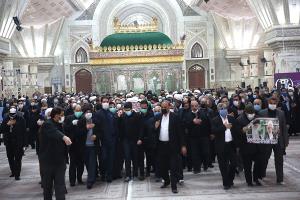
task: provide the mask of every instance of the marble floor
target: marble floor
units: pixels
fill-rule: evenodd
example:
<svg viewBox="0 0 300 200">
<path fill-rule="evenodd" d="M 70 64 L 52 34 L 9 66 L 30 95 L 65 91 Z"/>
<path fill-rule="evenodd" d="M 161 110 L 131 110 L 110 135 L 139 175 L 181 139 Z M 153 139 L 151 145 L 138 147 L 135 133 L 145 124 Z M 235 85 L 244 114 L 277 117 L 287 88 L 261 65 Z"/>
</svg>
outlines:
<svg viewBox="0 0 300 200">
<path fill-rule="evenodd" d="M 300 200 L 300 136 L 291 139 L 285 159 L 284 170 L 285 176 L 284 185 L 280 186 L 276 184 L 276 180 L 273 156 L 270 161 L 267 172 L 267 176 L 263 181 L 263 186 L 248 188 L 245 182 L 243 173 L 235 179 L 235 185 L 233 189 L 226 191 L 222 190 L 221 177 L 216 163 L 214 168 L 210 169 L 206 172 L 195 175 L 190 172 L 185 172 L 185 183 L 178 187 L 179 194 L 172 194 L 170 188 L 164 189 L 160 189 L 161 183 L 156 183 L 153 178 L 149 178 L 144 181 L 135 180 L 125 184 L 122 180 L 115 181 L 110 184 L 101 182 L 97 182 L 93 189 L 87 190 L 84 185 L 77 186 L 70 188 L 67 183 L 68 195 L 65 197 L 70 200 L 122 199 L 135 199 L 152 200 L 156 199 L 167 200 L 172 199 L 181 200 L 187 200 L 191 199 L 196 200 L 251 200 L 255 199 L 274 200 Z M 0 146 L 0 200 L 12 200 L 16 199 L 33 200 L 37 200 L 42 199 L 42 190 L 39 184 L 39 174 L 37 158 L 33 149 L 27 150 L 23 159 L 23 163 L 20 181 L 16 181 L 12 178 L 9 178 L 10 172 L 6 157 L 5 147 Z M 65 181 L 68 183 L 68 176 Z"/>
</svg>

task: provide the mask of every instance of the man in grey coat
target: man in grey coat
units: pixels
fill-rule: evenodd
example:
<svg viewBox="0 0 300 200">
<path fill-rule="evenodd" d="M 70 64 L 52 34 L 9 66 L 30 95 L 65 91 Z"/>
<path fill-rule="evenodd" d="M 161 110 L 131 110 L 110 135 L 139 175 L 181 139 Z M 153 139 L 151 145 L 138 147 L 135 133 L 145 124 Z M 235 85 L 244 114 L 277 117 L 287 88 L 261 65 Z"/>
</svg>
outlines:
<svg viewBox="0 0 300 200">
<path fill-rule="evenodd" d="M 264 162 L 264 169 L 265 171 L 263 173 L 265 177 L 265 172 L 268 164 L 268 160 L 270 157 L 273 149 L 275 160 L 275 165 L 277 180 L 277 184 L 283 184 L 283 155 L 287 146 L 288 146 L 289 142 L 288 133 L 286 123 L 285 115 L 283 111 L 277 108 L 278 103 L 278 99 L 275 97 L 271 97 L 268 101 L 268 108 L 260 111 L 259 113 L 259 117 L 277 118 L 279 121 L 279 127 L 280 131 L 278 137 L 278 144 L 266 145 L 266 151 Z"/>
</svg>

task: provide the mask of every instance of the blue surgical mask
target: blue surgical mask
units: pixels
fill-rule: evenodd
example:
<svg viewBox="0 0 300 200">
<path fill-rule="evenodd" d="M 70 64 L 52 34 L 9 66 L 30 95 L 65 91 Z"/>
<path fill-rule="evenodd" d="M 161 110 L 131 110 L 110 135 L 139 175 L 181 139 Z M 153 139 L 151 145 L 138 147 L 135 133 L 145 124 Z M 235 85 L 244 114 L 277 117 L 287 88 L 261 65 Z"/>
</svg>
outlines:
<svg viewBox="0 0 300 200">
<path fill-rule="evenodd" d="M 74 113 L 76 118 L 80 118 L 82 116 L 83 112 L 79 111 L 81 112 L 76 112 Z"/>
<path fill-rule="evenodd" d="M 228 113 L 227 109 L 221 109 L 223 110 L 219 110 L 219 113 L 222 118 L 227 118 L 225 117 L 229 114 Z"/>
<path fill-rule="evenodd" d="M 261 105 L 256 104 L 255 106 L 254 104 L 254 110 L 256 111 L 260 111 L 261 109 Z"/>
<path fill-rule="evenodd" d="M 111 107 L 110 109 L 109 107 L 109 111 L 113 113 L 116 113 L 116 108 L 115 107 Z"/>
<path fill-rule="evenodd" d="M 127 116 L 131 116 L 132 112 L 133 111 L 125 111 L 125 113 Z"/>
<path fill-rule="evenodd" d="M 284 93 L 283 91 L 282 96 L 287 97 L 287 93 L 285 91 Z"/>
<path fill-rule="evenodd" d="M 154 116 L 156 117 L 160 115 L 160 112 L 154 112 Z"/>
</svg>

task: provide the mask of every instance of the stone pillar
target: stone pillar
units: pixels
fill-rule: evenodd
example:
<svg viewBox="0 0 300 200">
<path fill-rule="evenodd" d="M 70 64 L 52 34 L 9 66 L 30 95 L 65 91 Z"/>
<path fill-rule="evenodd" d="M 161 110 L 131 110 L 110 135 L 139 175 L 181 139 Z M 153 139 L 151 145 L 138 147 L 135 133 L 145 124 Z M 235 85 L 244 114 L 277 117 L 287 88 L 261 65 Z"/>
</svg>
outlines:
<svg viewBox="0 0 300 200">
<path fill-rule="evenodd" d="M 17 92 L 17 91 L 14 86 L 15 82 L 14 75 L 15 75 L 13 67 L 13 61 L 11 60 L 6 60 L 4 61 L 3 62 L 3 68 L 2 72 L 3 82 L 3 95 L 6 97 L 11 97 L 14 93 L 16 96 Z"/>
<path fill-rule="evenodd" d="M 15 77 L 17 78 L 21 81 L 20 82 L 18 86 L 18 90 L 20 93 L 20 94 L 24 95 L 28 95 L 28 93 L 30 89 L 30 85 L 29 68 L 29 64 L 20 64 L 20 72 L 19 77 Z"/>
<path fill-rule="evenodd" d="M 30 63 L 29 70 L 29 82 L 30 88 L 29 92 L 31 96 L 38 88 L 37 80 L 38 68 L 38 63 Z"/>
<path fill-rule="evenodd" d="M 230 68 L 230 78 L 231 82 L 230 85 L 231 89 L 236 89 L 234 88 L 238 85 L 241 86 L 241 82 L 243 81 L 242 76 L 243 78 L 243 69 L 240 65 L 241 59 L 239 56 L 234 57 L 230 56 L 231 57 L 227 57 L 227 61 L 229 62 Z"/>
<path fill-rule="evenodd" d="M 266 59 L 264 65 L 263 69 L 264 71 L 264 77 L 262 81 L 262 82 L 266 82 L 268 88 L 272 88 L 274 85 L 274 77 L 275 67 L 274 56 L 274 52 L 270 49 L 266 50 L 264 50 L 264 56 L 262 56 Z"/>
</svg>

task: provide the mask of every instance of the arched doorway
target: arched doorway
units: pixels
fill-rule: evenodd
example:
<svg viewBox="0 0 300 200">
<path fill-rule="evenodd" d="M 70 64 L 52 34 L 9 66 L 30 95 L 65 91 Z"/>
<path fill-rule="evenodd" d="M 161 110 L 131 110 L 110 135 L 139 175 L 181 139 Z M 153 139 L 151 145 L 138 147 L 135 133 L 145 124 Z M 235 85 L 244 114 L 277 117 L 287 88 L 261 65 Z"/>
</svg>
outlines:
<svg viewBox="0 0 300 200">
<path fill-rule="evenodd" d="M 77 93 L 81 92 L 86 93 L 91 93 L 92 91 L 92 75 L 88 70 L 82 69 L 83 70 L 79 70 L 75 75 L 76 87 L 76 91 Z"/>
<path fill-rule="evenodd" d="M 190 67 L 188 71 L 189 85 L 189 89 L 201 88 L 205 88 L 205 72 L 204 68 L 199 65 L 195 65 L 191 67 Z"/>
</svg>

